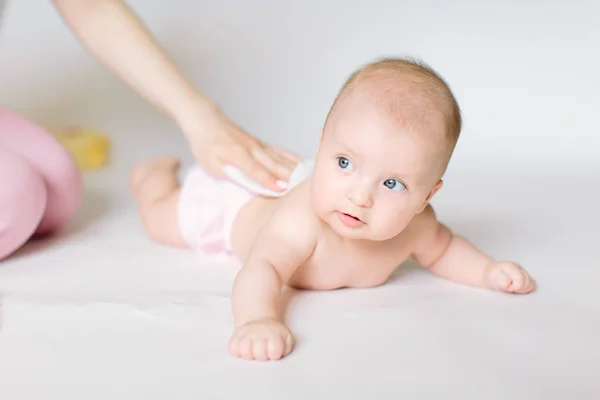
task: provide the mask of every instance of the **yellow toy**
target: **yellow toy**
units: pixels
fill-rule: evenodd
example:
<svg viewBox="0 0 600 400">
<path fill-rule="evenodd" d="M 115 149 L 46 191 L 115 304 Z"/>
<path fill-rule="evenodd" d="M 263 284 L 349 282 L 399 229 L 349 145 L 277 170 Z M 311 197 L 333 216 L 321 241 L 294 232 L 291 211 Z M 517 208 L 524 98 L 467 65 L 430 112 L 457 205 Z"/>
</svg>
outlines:
<svg viewBox="0 0 600 400">
<path fill-rule="evenodd" d="M 111 142 L 109 138 L 101 132 L 95 129 L 78 127 L 69 127 L 55 134 L 56 139 L 64 146 L 74 159 L 79 169 L 83 171 L 97 169 L 107 163 L 108 159 L 108 154 L 111 146 Z"/>
</svg>

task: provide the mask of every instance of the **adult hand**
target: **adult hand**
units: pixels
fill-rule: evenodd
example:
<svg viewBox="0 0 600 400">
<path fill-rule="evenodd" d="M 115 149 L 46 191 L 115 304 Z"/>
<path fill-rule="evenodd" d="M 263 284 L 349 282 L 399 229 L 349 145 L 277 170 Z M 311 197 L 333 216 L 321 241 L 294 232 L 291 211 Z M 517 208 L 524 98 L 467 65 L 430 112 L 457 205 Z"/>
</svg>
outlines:
<svg viewBox="0 0 600 400">
<path fill-rule="evenodd" d="M 246 175 L 266 188 L 277 191 L 283 191 L 291 173 L 300 160 L 299 157 L 285 150 L 266 145 L 252 136 L 233 122 L 219 109 L 212 105 L 208 107 L 204 104 L 198 107 L 198 111 L 192 120 L 179 124 L 189 142 L 191 150 L 197 161 L 216 177 L 224 178 L 223 166 L 230 165 L 238 168 Z"/>
<path fill-rule="evenodd" d="M 98 60 L 138 94 L 176 121 L 188 139 L 192 151 L 199 163 L 215 176 L 224 177 L 223 168 L 226 163 L 238 168 L 249 177 L 268 189 L 282 191 L 276 182 L 280 180 L 287 181 L 299 158 L 285 151 L 264 145 L 233 123 L 209 100 L 202 95 L 182 73 L 159 46 L 142 22 L 122 0 L 85 1 L 81 0 L 52 0 L 55 5 L 74 33 Z"/>
</svg>

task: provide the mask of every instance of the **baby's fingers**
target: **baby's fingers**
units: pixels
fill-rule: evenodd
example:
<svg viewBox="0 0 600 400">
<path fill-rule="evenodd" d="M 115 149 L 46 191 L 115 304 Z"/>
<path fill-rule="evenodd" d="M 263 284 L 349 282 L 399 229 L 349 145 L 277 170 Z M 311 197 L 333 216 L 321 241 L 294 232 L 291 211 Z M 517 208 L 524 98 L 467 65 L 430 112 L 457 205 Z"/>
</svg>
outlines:
<svg viewBox="0 0 600 400">
<path fill-rule="evenodd" d="M 535 280 L 532 277 L 528 276 L 530 281 L 529 288 L 528 292 L 532 292 L 537 289 L 537 284 Z"/>
<path fill-rule="evenodd" d="M 240 340 L 239 351 L 240 357 L 241 357 L 245 359 L 251 360 L 254 358 L 253 349 L 253 343 L 252 339 L 248 337 L 245 337 Z"/>
<path fill-rule="evenodd" d="M 519 292 L 524 286 L 525 276 L 523 273 L 519 272 L 511 272 L 510 276 L 512 280 L 512 284 L 510 285 L 509 290 L 511 292 Z"/>
<path fill-rule="evenodd" d="M 256 338 L 252 340 L 252 347 L 254 359 L 262 361 L 266 361 L 268 359 L 267 348 L 267 340 L 262 338 Z"/>
<path fill-rule="evenodd" d="M 284 341 L 281 337 L 277 337 L 273 336 L 268 341 L 268 351 L 269 359 L 273 360 L 277 360 L 283 357 L 284 353 Z"/>
<path fill-rule="evenodd" d="M 524 284 L 522 290 L 520 290 L 520 293 L 527 293 L 532 292 L 535 288 L 536 284 L 529 274 L 525 273 L 523 274 L 525 275 Z"/>
<path fill-rule="evenodd" d="M 240 339 L 236 332 L 232 337 L 229 342 L 228 349 L 230 354 L 235 357 L 239 358 L 241 356 L 240 351 Z"/>
<path fill-rule="evenodd" d="M 509 291 L 510 288 L 513 282 L 511 278 L 508 274 L 501 270 L 496 270 L 493 275 L 492 282 L 492 287 L 496 290 L 505 291 Z"/>
<path fill-rule="evenodd" d="M 284 348 L 283 356 L 286 356 L 293 350 L 294 346 L 294 339 L 292 335 L 291 334 L 287 334 L 287 335 L 284 342 L 285 343 Z"/>
</svg>

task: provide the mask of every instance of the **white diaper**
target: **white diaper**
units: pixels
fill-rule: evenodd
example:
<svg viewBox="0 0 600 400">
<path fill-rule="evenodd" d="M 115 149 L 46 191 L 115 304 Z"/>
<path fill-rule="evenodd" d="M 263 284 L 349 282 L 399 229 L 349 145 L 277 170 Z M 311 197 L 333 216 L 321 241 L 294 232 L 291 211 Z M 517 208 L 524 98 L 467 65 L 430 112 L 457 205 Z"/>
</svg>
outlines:
<svg viewBox="0 0 600 400">
<path fill-rule="evenodd" d="M 181 235 L 189 247 L 212 259 L 232 256 L 231 234 L 234 221 L 241 208 L 250 200 L 257 195 L 261 195 L 269 197 L 281 197 L 307 178 L 311 176 L 314 164 L 311 160 L 305 160 L 300 162 L 291 174 L 287 189 L 281 193 L 273 192 L 258 185 L 243 174 L 236 168 L 226 166 L 226 174 L 231 180 L 220 180 L 215 178 L 198 165 L 191 166 L 181 184 L 178 208 L 178 221 Z"/>
</svg>

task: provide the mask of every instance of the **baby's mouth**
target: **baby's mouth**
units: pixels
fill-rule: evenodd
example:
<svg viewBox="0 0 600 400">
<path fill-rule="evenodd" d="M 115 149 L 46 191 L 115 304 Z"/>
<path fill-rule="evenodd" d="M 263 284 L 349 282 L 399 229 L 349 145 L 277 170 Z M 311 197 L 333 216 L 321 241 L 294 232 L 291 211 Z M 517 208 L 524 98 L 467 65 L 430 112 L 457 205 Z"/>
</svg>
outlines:
<svg viewBox="0 0 600 400">
<path fill-rule="evenodd" d="M 343 213 L 345 215 L 349 217 L 354 219 L 355 220 L 359 222 L 363 222 L 360 218 L 356 217 L 355 216 L 351 214 Z"/>
<path fill-rule="evenodd" d="M 339 218 L 341 222 L 349 227 L 353 228 L 357 228 L 362 226 L 366 223 L 359 218 L 351 214 L 346 213 L 339 211 L 337 213 Z"/>
</svg>

